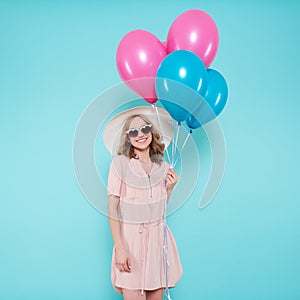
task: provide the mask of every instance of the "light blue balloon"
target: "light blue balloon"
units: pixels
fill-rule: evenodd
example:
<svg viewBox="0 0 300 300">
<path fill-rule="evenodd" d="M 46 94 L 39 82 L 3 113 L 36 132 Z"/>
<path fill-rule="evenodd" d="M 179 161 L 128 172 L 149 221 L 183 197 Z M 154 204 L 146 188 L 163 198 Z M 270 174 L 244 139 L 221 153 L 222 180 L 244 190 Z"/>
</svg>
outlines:
<svg viewBox="0 0 300 300">
<path fill-rule="evenodd" d="M 213 69 L 208 69 L 207 74 L 208 72 L 208 86 L 204 98 L 205 99 L 193 114 L 190 115 L 186 120 L 187 125 L 192 129 L 200 127 L 209 122 L 215 118 L 221 113 L 225 106 L 227 101 L 228 95 L 228 87 L 226 82 L 223 76 L 217 71 Z"/>
<path fill-rule="evenodd" d="M 166 56 L 159 66 L 156 76 L 156 93 L 159 100 L 172 117 L 179 122 L 186 120 L 199 106 L 202 101 L 201 95 L 206 93 L 208 82 L 208 76 L 206 67 L 200 58 L 192 52 L 185 50 L 179 50 L 173 52 Z"/>
</svg>

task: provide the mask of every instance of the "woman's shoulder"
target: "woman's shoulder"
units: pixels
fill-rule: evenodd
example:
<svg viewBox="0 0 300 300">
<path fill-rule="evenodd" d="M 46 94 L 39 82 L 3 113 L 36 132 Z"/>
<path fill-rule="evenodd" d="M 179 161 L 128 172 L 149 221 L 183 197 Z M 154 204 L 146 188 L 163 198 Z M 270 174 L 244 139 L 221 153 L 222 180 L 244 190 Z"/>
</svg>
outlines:
<svg viewBox="0 0 300 300">
<path fill-rule="evenodd" d="M 171 166 L 167 161 L 163 160 L 159 163 L 156 163 L 159 169 L 165 171 L 167 171 Z"/>
<path fill-rule="evenodd" d="M 123 176 L 124 173 L 127 168 L 126 161 L 128 161 L 128 158 L 124 155 L 115 155 L 112 159 L 110 165 L 110 171 L 120 175 L 121 176 Z"/>
<path fill-rule="evenodd" d="M 170 168 L 171 166 L 167 161 L 163 160 L 163 162 L 162 162 L 164 167 L 166 168 Z"/>
<path fill-rule="evenodd" d="M 112 161 L 123 161 L 127 160 L 128 162 L 129 158 L 123 154 L 117 154 L 119 155 L 115 155 L 112 159 Z"/>
<path fill-rule="evenodd" d="M 117 166 L 121 166 L 129 162 L 129 158 L 126 156 L 122 154 L 120 155 L 115 155 L 112 159 L 111 164 L 113 164 Z"/>
</svg>

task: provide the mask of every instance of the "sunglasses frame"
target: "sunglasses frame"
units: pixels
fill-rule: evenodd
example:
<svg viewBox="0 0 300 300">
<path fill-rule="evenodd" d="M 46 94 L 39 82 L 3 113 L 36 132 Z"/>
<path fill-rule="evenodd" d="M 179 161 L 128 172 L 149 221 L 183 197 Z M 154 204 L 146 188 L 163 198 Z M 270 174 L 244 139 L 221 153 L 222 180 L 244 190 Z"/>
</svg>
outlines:
<svg viewBox="0 0 300 300">
<path fill-rule="evenodd" d="M 138 128 L 132 128 L 128 130 L 125 132 L 128 137 L 134 138 L 138 136 L 140 130 L 143 134 L 145 134 L 147 134 L 143 132 L 142 129 L 145 127 L 150 127 L 150 131 L 151 132 L 147 133 L 148 134 L 152 132 L 152 124 L 145 124 L 143 125 Z M 135 130 L 137 131 L 137 135 L 135 136 L 131 136 L 128 134 L 132 131 L 133 131 Z"/>
</svg>

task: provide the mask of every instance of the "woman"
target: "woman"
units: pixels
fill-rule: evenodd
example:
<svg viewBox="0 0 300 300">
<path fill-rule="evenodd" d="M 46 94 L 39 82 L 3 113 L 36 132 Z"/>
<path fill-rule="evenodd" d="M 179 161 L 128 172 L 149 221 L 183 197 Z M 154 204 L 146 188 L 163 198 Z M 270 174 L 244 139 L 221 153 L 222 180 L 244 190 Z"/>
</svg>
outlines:
<svg viewBox="0 0 300 300">
<path fill-rule="evenodd" d="M 170 198 L 173 189 L 178 180 L 178 175 L 163 159 L 164 144 L 160 141 L 161 137 L 154 123 L 157 123 L 157 116 L 153 117 L 153 107 L 141 107 L 121 113 L 106 126 L 104 134 L 107 140 L 110 132 L 112 140 L 113 133 L 108 129 L 116 127 L 116 122 L 123 123 L 118 151 L 111 164 L 108 179 L 108 208 L 110 228 L 114 242 L 111 270 L 111 280 L 116 292 L 123 294 L 125 300 L 145 299 L 150 300 L 161 300 L 166 286 L 166 280 L 165 265 L 163 259 L 164 222 L 163 221 L 165 200 Z M 167 226 L 168 252 L 168 287 L 173 287 L 182 275 L 182 269 L 175 241 Z M 162 117 L 167 114 L 160 109 L 161 121 L 165 127 L 169 126 Z"/>
</svg>

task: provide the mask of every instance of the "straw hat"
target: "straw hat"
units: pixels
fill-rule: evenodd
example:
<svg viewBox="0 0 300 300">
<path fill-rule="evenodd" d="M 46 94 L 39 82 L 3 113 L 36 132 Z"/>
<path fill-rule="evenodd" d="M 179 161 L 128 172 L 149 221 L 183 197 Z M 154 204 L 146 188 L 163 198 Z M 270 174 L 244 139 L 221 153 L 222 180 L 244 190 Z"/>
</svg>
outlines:
<svg viewBox="0 0 300 300">
<path fill-rule="evenodd" d="M 172 117 L 170 115 L 165 109 L 159 108 L 155 108 L 148 106 L 139 106 L 137 107 L 133 108 L 122 112 L 111 119 L 104 128 L 102 137 L 106 148 L 111 154 L 116 155 L 119 146 L 122 129 L 124 124 L 128 117 L 138 114 L 143 115 L 149 119 L 156 129 L 160 132 L 161 136 L 161 142 L 165 144 L 166 149 L 173 137 L 174 128 L 173 127 Z"/>
</svg>

